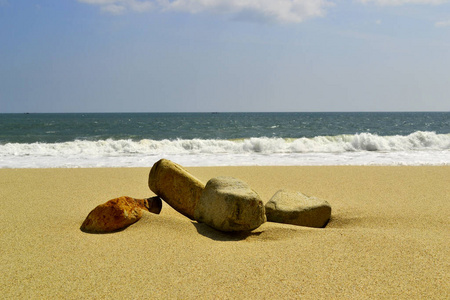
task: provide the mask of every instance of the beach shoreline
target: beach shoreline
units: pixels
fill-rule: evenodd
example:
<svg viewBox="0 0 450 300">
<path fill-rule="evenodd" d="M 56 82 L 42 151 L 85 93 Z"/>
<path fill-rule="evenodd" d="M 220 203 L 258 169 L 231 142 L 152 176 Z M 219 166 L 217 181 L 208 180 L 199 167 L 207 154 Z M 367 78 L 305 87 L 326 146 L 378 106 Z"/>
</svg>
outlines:
<svg viewBox="0 0 450 300">
<path fill-rule="evenodd" d="M 266 202 L 280 189 L 289 189 L 327 200 L 332 208 L 332 217 L 326 228 L 319 229 L 267 222 L 250 234 L 224 234 L 192 221 L 173 210 L 165 202 L 160 215 L 145 213 L 141 220 L 122 231 L 110 234 L 89 234 L 81 232 L 79 228 L 87 214 L 97 205 L 120 196 L 142 198 L 154 196 L 147 186 L 149 168 L 0 169 L 1 250 L 2 254 L 0 292 L 6 299 L 33 298 L 108 298 L 112 299 L 131 298 L 263 298 L 347 298 L 448 299 L 450 292 L 450 253 L 449 248 L 450 226 L 448 222 L 450 207 L 449 166 L 242 166 L 238 167 L 188 167 L 191 173 L 204 182 L 215 176 L 232 176 L 247 182 Z"/>
</svg>

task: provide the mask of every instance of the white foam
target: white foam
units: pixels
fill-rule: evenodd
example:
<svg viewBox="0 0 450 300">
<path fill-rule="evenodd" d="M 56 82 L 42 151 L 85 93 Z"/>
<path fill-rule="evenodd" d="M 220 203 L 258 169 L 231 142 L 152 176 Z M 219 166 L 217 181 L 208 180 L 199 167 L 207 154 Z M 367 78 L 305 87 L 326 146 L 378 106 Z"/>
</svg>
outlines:
<svg viewBox="0 0 450 300">
<path fill-rule="evenodd" d="M 29 144 L 11 143 L 0 145 L 0 168 L 37 168 L 60 167 L 149 167 L 162 156 L 187 166 L 255 165 L 450 165 L 450 134 L 437 134 L 433 132 L 416 132 L 406 136 L 382 136 L 366 133 L 352 135 L 322 136 L 311 138 L 288 139 L 276 138 L 253 138 L 238 140 L 204 140 L 200 139 L 184 140 L 163 140 L 159 141 L 146 139 L 138 141 L 124 140 L 75 141 L 60 143 L 33 143 Z"/>
</svg>

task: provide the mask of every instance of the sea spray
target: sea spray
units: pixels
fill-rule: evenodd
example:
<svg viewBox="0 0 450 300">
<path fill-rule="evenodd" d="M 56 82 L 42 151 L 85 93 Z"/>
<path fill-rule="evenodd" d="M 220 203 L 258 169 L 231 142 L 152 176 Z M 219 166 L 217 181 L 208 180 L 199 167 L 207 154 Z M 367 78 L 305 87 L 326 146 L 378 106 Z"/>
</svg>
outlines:
<svg viewBox="0 0 450 300">
<path fill-rule="evenodd" d="M 224 158 L 230 159 L 230 164 L 245 165 L 245 161 L 239 163 L 238 157 L 251 161 L 257 159 L 259 165 L 273 165 L 283 157 L 281 161 L 290 165 L 305 164 L 302 158 L 312 158 L 321 156 L 336 157 L 337 153 L 343 155 L 353 153 L 353 159 L 372 156 L 368 152 L 379 153 L 379 161 L 371 159 L 365 163 L 376 164 L 398 164 L 394 158 L 402 153 L 415 153 L 416 161 L 411 156 L 409 161 L 399 160 L 404 164 L 446 164 L 450 163 L 445 156 L 450 156 L 450 134 L 440 134 L 418 131 L 406 136 L 380 136 L 368 133 L 361 133 L 353 135 L 321 136 L 310 138 L 288 139 L 263 137 L 233 140 L 205 139 L 196 139 L 154 140 L 144 139 L 139 141 L 110 139 L 94 141 L 78 140 L 60 143 L 8 143 L 0 146 L 0 167 L 50 167 L 73 166 L 70 162 L 79 161 L 80 166 L 92 166 L 93 162 L 98 161 L 100 166 L 127 166 L 134 158 L 138 162 L 146 161 L 146 158 L 155 158 L 171 156 L 180 157 L 183 161 L 190 160 L 194 161 L 203 157 L 203 161 L 199 165 L 214 165 L 214 161 L 219 161 Z M 430 159 L 431 153 L 436 157 L 435 161 Z M 390 162 L 386 163 L 386 157 L 390 157 Z M 30 165 L 25 164 L 27 160 L 33 163 Z M 17 165 L 20 160 L 25 165 Z M 53 163 L 49 163 L 46 159 L 50 158 Z"/>
</svg>

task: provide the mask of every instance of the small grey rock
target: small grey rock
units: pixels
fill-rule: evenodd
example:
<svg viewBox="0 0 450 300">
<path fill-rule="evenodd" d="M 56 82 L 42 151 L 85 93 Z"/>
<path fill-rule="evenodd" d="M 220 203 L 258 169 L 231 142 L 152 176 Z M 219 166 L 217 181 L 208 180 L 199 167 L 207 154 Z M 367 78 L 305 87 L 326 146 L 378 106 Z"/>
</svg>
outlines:
<svg viewBox="0 0 450 300">
<path fill-rule="evenodd" d="M 220 231 L 250 231 L 257 228 L 266 221 L 265 210 L 263 203 L 258 194 L 254 191 L 245 183 L 236 178 L 228 177 L 218 177 L 209 180 L 201 195 L 196 207 L 194 216 L 197 221 L 204 223 Z"/>
<path fill-rule="evenodd" d="M 309 197 L 299 192 L 284 190 L 279 190 L 265 206 L 267 221 L 303 226 L 319 228 L 324 227 L 330 218 L 331 214 L 331 207 L 327 201 L 315 198 L 316 197 Z"/>
</svg>

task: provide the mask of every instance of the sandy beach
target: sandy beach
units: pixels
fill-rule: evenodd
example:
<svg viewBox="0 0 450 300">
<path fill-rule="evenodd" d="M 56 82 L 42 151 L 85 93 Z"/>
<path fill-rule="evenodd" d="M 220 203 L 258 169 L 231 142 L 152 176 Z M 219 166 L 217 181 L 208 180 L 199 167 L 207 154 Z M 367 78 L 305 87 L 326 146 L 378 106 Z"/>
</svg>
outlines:
<svg viewBox="0 0 450 300">
<path fill-rule="evenodd" d="M 205 182 L 212 177 L 224 175 L 236 177 L 248 183 L 267 202 L 276 191 L 283 188 L 298 191 L 327 200 L 332 205 L 332 218 L 326 228 L 316 229 L 268 222 L 249 234 L 226 234 L 189 220 L 164 203 L 160 216 L 146 212 L 141 220 L 122 231 L 110 234 L 90 234 L 79 231 L 79 227 L 89 212 L 99 204 L 120 196 L 143 198 L 153 196 L 147 185 L 149 168 L 61 169 L 0 169 L 1 252 L 0 293 L 2 299 L 148 299 L 152 298 L 219 299 L 450 299 L 450 166 L 426 167 L 355 167 L 294 167 L 196 167 L 187 169 L 195 176 Z"/>
</svg>

